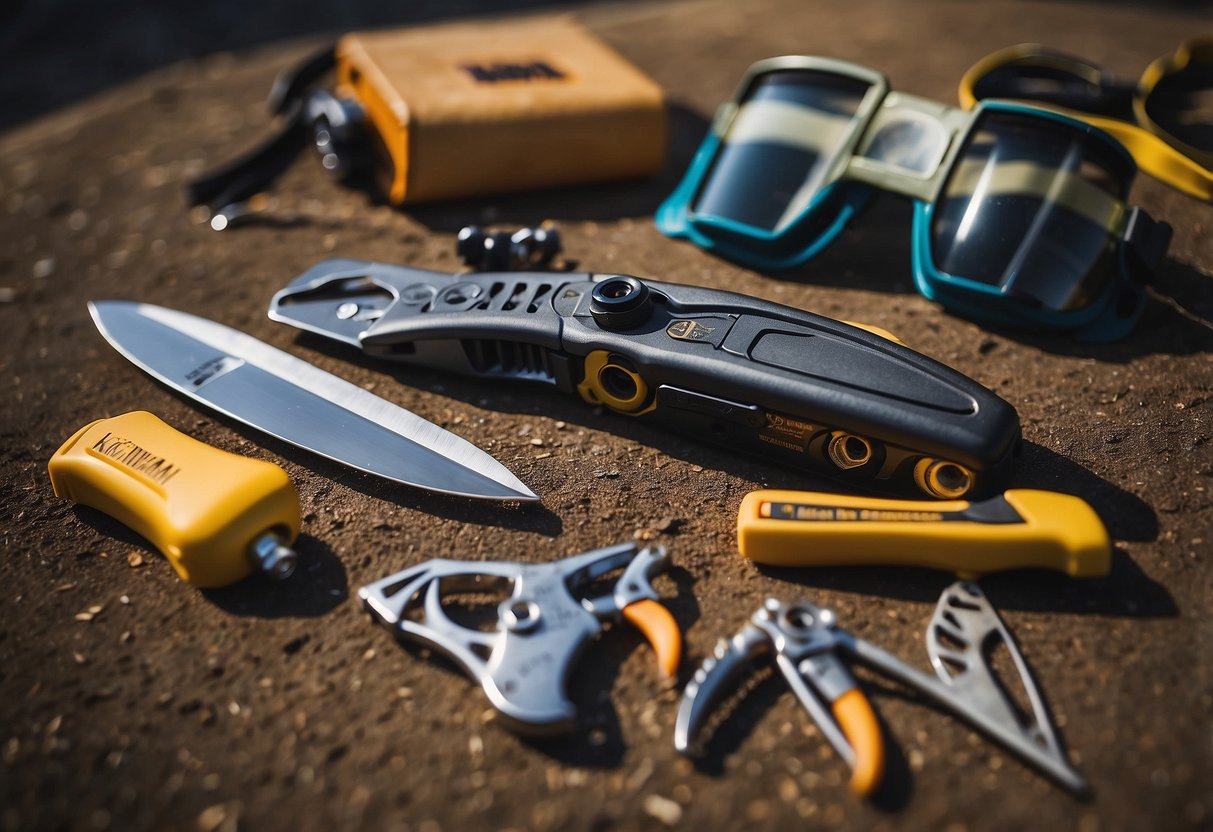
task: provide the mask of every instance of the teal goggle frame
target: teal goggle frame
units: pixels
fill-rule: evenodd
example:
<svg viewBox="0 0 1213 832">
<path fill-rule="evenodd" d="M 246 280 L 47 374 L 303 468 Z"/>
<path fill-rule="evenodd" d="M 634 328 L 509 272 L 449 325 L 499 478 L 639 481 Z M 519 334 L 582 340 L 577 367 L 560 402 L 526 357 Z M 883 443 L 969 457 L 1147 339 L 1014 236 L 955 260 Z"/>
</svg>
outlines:
<svg viewBox="0 0 1213 832">
<path fill-rule="evenodd" d="M 1122 146 L 1109 135 L 1074 118 L 1023 104 L 989 100 L 968 111 L 891 90 L 884 75 L 862 66 L 826 58 L 789 56 L 760 61 L 749 68 L 734 99 L 722 105 L 681 183 L 657 210 L 658 229 L 748 266 L 777 270 L 800 265 L 827 247 L 877 189 L 903 195 L 914 200 L 911 254 L 915 282 L 921 294 L 966 317 L 1004 324 L 1074 331 L 1082 340 L 1109 341 L 1129 334 L 1145 306 L 1144 289 L 1170 241 L 1171 228 L 1125 203 L 1137 167 Z"/>
</svg>

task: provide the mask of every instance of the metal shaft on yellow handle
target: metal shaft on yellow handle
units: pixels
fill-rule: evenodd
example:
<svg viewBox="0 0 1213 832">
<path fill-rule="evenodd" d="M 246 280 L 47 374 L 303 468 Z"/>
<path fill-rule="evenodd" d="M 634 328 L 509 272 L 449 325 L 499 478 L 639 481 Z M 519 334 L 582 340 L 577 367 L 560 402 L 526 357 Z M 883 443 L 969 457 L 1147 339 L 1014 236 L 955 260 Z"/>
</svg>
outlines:
<svg viewBox="0 0 1213 832">
<path fill-rule="evenodd" d="M 182 580 L 201 587 L 228 586 L 256 569 L 274 578 L 285 578 L 293 572 L 297 556 L 289 547 L 299 533 L 300 513 L 297 494 L 287 474 L 277 465 L 225 452 L 184 435 L 150 413 L 138 411 L 89 423 L 69 438 L 50 460 L 48 468 L 55 494 L 100 510 L 140 533 L 165 555 Z"/>
<path fill-rule="evenodd" d="M 980 502 L 952 501 L 913 501 L 859 497 L 815 492 L 764 490 L 750 492 L 743 500 L 738 515 L 738 543 L 742 554 L 760 563 L 782 566 L 886 565 L 925 566 L 954 572 L 968 578 L 994 571 L 1021 568 L 1057 569 L 1075 577 L 1104 576 L 1110 568 L 1111 543 L 1107 532 L 1095 511 L 1081 498 L 1047 491 L 1020 489 Z"/>
</svg>

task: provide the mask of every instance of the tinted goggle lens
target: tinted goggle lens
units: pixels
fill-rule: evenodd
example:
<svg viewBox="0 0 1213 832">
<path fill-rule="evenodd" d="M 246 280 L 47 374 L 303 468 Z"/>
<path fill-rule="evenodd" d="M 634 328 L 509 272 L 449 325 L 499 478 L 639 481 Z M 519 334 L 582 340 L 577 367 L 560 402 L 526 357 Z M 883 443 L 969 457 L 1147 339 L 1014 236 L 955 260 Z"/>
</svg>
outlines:
<svg viewBox="0 0 1213 832">
<path fill-rule="evenodd" d="M 1036 117 L 988 109 L 971 130 L 934 208 L 930 232 L 934 266 L 949 275 L 998 288 L 1002 293 L 1050 311 L 1063 312 L 1080 309 L 1098 297 L 1116 271 L 1116 231 L 1123 223 L 1127 192 L 1133 169 L 1108 143 L 1086 132 Z"/>
<path fill-rule="evenodd" d="M 747 89 L 691 204 L 694 214 L 769 231 L 779 231 L 801 216 L 825 183 L 825 178 L 840 153 L 846 152 L 853 120 L 870 86 L 867 81 L 827 72 L 791 69 L 766 73 L 757 77 Z"/>
</svg>

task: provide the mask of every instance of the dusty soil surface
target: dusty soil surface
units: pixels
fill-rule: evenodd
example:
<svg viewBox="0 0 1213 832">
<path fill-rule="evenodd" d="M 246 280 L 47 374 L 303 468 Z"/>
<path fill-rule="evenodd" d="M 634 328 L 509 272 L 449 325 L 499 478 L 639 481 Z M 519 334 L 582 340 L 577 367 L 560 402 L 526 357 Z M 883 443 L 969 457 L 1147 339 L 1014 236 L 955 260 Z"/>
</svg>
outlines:
<svg viewBox="0 0 1213 832">
<path fill-rule="evenodd" d="M 863 0 L 818 6 L 789 1 L 587 6 L 581 18 L 668 89 L 673 105 L 673 140 L 667 167 L 653 180 L 392 211 L 328 181 L 311 159 L 300 159 L 266 203 L 271 221 L 216 235 L 182 207 L 184 179 L 246 146 L 266 123 L 261 102 L 276 72 L 317 44 L 309 39 L 176 64 L 0 134 L 0 367 L 4 368 L 0 672 L 0 829 L 324 829 L 949 828 L 1177 829 L 1213 824 L 1213 557 L 1213 210 L 1149 180 L 1135 186 L 1134 200 L 1175 226 L 1175 240 L 1138 333 L 1119 345 L 1090 347 L 1057 337 L 989 331 L 944 313 L 912 291 L 906 204 L 883 198 L 822 258 L 788 275 L 750 272 L 658 234 L 651 213 L 680 175 L 712 112 L 751 61 L 780 53 L 826 54 L 882 68 L 899 89 L 952 101 L 961 71 L 995 47 L 1035 40 L 1084 55 L 1129 77 L 1209 22 L 1180 11 L 1010 2 L 970 5 Z M 996 390 L 1020 411 L 1027 446 L 1013 485 L 1070 491 L 1091 501 L 1117 542 L 1111 576 L 1082 582 L 1033 571 L 983 580 L 1046 691 L 1073 761 L 1093 784 L 1094 797 L 1078 801 L 949 717 L 885 687 L 871 688 L 890 746 L 890 782 L 875 802 L 848 794 L 845 768 L 781 682 L 763 679 L 732 709 L 698 767 L 676 755 L 671 738 L 680 689 L 720 637 L 734 633 L 766 595 L 803 596 L 832 607 L 852 631 L 925 668 L 923 630 L 948 575 L 913 569 L 764 570 L 737 555 L 733 522 L 741 496 L 759 486 L 822 488 L 824 483 L 590 409 L 556 392 L 405 370 L 325 347 L 265 318 L 270 294 L 322 257 L 347 256 L 455 270 L 454 231 L 468 222 L 531 223 L 548 217 L 561 223 L 568 252 L 585 268 L 726 288 L 881 327 Z M 593 646 L 570 683 L 580 720 L 568 739 L 524 741 L 492 722 L 482 691 L 428 651 L 400 647 L 358 609 L 358 587 L 429 557 L 547 560 L 639 536 L 667 544 L 676 567 L 655 583 L 687 636 L 678 686 L 661 687 L 648 646 L 630 627 L 615 628 Z M 89 298 L 130 298 L 193 311 L 241 329 L 366 387 L 486 448 L 543 497 L 538 507 L 492 506 L 429 495 L 348 471 L 200 410 L 147 378 L 101 340 L 84 309 Z M 298 575 L 279 586 L 255 578 L 224 590 L 201 591 L 179 582 L 165 560 L 108 516 L 54 498 L 45 470 L 50 454 L 86 421 L 144 408 L 205 442 L 282 465 L 297 484 L 305 514 Z"/>
</svg>

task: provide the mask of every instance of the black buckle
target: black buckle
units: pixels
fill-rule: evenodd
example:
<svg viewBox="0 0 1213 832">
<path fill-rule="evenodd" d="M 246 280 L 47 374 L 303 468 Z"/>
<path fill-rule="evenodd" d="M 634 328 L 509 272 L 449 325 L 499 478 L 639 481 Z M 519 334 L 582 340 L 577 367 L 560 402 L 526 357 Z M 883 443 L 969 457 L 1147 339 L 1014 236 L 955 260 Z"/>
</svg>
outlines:
<svg viewBox="0 0 1213 832">
<path fill-rule="evenodd" d="M 305 123 L 305 94 L 308 88 L 335 65 L 335 46 L 327 46 L 279 75 L 273 86 L 267 104 L 272 114 L 282 116 L 282 121 L 277 130 L 251 149 L 187 183 L 184 191 L 189 206 L 205 204 L 211 209 L 211 227 L 221 231 L 242 213 L 241 204 L 265 188 L 289 167 L 310 138 Z"/>
<path fill-rule="evenodd" d="M 1159 266 L 1162 262 L 1173 234 L 1173 229 L 1168 223 L 1155 220 L 1139 207 L 1134 206 L 1130 210 L 1124 233 L 1130 271 L 1134 278 L 1143 284 L 1149 284 L 1156 274 Z"/>
</svg>

